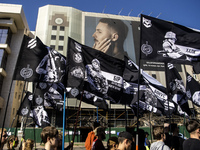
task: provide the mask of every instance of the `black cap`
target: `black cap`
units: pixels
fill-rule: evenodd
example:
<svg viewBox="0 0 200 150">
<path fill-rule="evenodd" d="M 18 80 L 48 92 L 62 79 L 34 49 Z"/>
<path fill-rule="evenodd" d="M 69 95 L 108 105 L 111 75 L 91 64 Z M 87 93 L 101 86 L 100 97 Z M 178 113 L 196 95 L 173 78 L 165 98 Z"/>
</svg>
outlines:
<svg viewBox="0 0 200 150">
<path fill-rule="evenodd" d="M 132 141 L 133 140 L 132 136 L 129 132 L 125 131 L 121 132 L 120 132 L 118 137 L 124 137 L 124 138 L 129 140 Z"/>
</svg>

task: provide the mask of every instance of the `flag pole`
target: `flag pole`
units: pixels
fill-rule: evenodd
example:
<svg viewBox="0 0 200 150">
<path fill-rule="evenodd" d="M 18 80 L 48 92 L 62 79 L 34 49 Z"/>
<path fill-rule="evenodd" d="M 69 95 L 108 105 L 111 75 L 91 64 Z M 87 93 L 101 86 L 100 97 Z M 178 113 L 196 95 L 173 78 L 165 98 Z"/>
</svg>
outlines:
<svg viewBox="0 0 200 150">
<path fill-rule="evenodd" d="M 65 128 L 67 123 L 67 132 L 69 144 L 70 144 L 70 140 L 69 131 L 69 126 L 67 122 L 68 120 L 67 115 L 69 114 L 68 103 L 68 94 L 67 96 L 65 104 L 66 102 L 67 104 L 67 114 L 65 116 L 65 122 L 66 120 Z M 66 91 L 69 95 L 69 91 L 70 93 L 71 88 L 66 88 Z"/>
<path fill-rule="evenodd" d="M 63 101 L 64 99 L 63 108 L 63 131 L 62 144 L 62 150 L 64 150 L 65 140 L 65 110 L 66 96 L 66 89 L 64 92 L 64 97 Z"/>
<path fill-rule="evenodd" d="M 168 113 L 169 117 L 170 131 L 171 133 L 171 118 L 169 106 L 169 93 L 168 89 L 169 89 L 168 85 L 167 72 L 167 67 L 168 67 L 166 62 L 164 63 L 165 65 L 165 75 L 166 85 L 166 89 L 168 104 L 168 111 L 169 115 Z"/>
<path fill-rule="evenodd" d="M 108 113 L 108 119 L 109 133 L 109 139 L 111 136 L 111 122 L 109 118 L 110 115 L 111 117 L 111 101 L 109 104 L 110 109 L 109 107 L 109 110 L 107 111 Z"/>
<path fill-rule="evenodd" d="M 73 148 L 75 136 L 77 125 L 79 114 L 81 108 L 81 104 L 84 91 L 82 91 L 81 97 L 78 110 L 75 124 L 74 131 L 73 138 L 71 142 L 72 145 L 71 150 L 73 150 Z"/>
<path fill-rule="evenodd" d="M 25 81 L 23 89 L 21 98 L 20 102 L 20 106 L 21 106 L 22 102 L 22 99 L 25 92 L 25 88 L 27 83 L 27 81 Z M 15 138 L 17 135 L 17 126 L 16 124 L 15 133 Z M 17 117 L 17 124 L 19 120 L 19 114 Z M 13 149 L 15 145 L 13 141 Z M 20 108 L 21 107 L 19 107 L 19 108 Z M 17 112 L 18 112 L 18 111 L 17 110 Z M 17 116 L 17 113 L 16 114 Z M 13 122 L 14 122 L 14 121 L 13 120 Z M 11 127 L 12 127 L 12 126 L 11 125 Z"/>
<path fill-rule="evenodd" d="M 139 125 L 139 102 L 140 88 L 140 78 L 141 74 L 140 72 L 141 64 L 140 66 L 141 60 L 140 61 L 141 57 L 141 51 L 139 48 L 139 61 L 138 68 L 139 66 L 138 71 L 138 86 L 137 101 L 137 125 L 136 140 L 136 150 L 138 150 L 138 141 L 139 139 L 138 140 Z M 140 44 L 141 46 L 142 36 L 141 37 L 142 33 L 141 29 L 142 31 L 141 27 L 140 28 Z M 141 26 L 142 22 L 142 18 L 140 16 L 140 26 Z"/>
<path fill-rule="evenodd" d="M 98 115 L 98 106 L 96 107 L 97 117 L 97 122 L 99 122 Z"/>
</svg>

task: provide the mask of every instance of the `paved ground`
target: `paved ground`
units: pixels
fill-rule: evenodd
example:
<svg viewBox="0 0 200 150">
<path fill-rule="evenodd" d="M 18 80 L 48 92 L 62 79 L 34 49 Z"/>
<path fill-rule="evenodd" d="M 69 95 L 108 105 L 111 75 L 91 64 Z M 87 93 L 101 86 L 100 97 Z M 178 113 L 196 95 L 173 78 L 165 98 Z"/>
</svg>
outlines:
<svg viewBox="0 0 200 150">
<path fill-rule="evenodd" d="M 84 144 L 86 143 L 84 142 L 75 142 L 73 148 L 73 150 L 85 150 Z M 37 150 L 45 149 L 44 148 L 44 146 L 42 145 L 39 144 L 41 143 L 37 143 L 36 146 Z M 5 143 L 3 150 L 7 150 L 7 146 Z M 65 143 L 65 147 L 69 146 L 68 145 L 68 143 Z M 103 143 L 105 147 L 107 143 L 105 142 L 103 142 Z M 15 148 L 16 150 L 19 148 Z"/>
</svg>

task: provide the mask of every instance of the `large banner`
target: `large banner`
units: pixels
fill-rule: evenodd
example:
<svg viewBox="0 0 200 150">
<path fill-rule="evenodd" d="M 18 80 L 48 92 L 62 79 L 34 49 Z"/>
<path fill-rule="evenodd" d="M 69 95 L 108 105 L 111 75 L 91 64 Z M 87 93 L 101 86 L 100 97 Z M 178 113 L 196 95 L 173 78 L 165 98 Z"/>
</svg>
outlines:
<svg viewBox="0 0 200 150">
<path fill-rule="evenodd" d="M 64 83 L 65 78 L 66 60 L 65 56 L 62 55 L 55 50 L 43 44 L 39 38 L 33 39 L 25 35 L 24 36 L 24 37 L 21 48 L 14 74 L 14 80 L 20 80 L 32 82 L 62 82 Z"/>
<path fill-rule="evenodd" d="M 111 100 L 113 103 L 117 103 L 121 99 L 123 87 L 123 79 L 124 61 L 115 58 L 105 54 L 102 52 L 86 46 L 81 44 L 70 38 L 68 40 L 67 64 L 68 78 L 67 82 L 67 86 L 72 88 L 70 92 L 72 97 L 80 97 L 82 91 L 84 96 L 89 98 L 94 100 L 93 101 L 97 100 L 98 98 L 107 99 Z"/>
<path fill-rule="evenodd" d="M 200 33 L 198 32 L 183 26 L 170 22 L 169 22 L 155 18 L 149 16 L 141 15 L 141 59 L 146 59 L 154 61 L 162 62 L 166 62 L 188 64 L 192 64 L 200 61 Z"/>
<path fill-rule="evenodd" d="M 139 41 L 134 41 L 138 39 L 133 37 L 135 36 L 138 37 L 139 35 L 139 31 L 135 24 L 133 26 L 132 21 L 121 18 L 120 19 L 115 17 L 106 15 L 102 15 L 102 17 L 96 16 L 85 16 L 85 45 L 92 47 L 107 54 L 116 58 L 123 59 L 124 59 L 124 55 L 128 55 L 133 61 L 136 61 L 136 51 L 137 47 L 139 44 Z M 133 31 L 133 27 L 137 29 L 136 31 Z M 133 23 L 137 22 L 139 25 L 139 21 L 136 21 Z M 134 43 L 138 44 L 138 45 L 134 45 L 136 44 Z"/>
</svg>

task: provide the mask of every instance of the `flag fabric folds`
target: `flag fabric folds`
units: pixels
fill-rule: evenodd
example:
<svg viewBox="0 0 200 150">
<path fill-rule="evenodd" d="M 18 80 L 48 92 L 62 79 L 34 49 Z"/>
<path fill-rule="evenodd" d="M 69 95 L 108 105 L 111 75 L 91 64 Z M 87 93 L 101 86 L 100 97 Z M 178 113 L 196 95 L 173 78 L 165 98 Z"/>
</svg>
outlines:
<svg viewBox="0 0 200 150">
<path fill-rule="evenodd" d="M 190 109 L 189 110 L 188 99 L 186 93 L 186 89 L 185 87 L 182 79 L 176 68 L 175 68 L 173 64 L 169 63 L 168 62 L 166 70 L 167 72 L 167 81 L 168 85 L 167 86 L 169 94 L 168 93 L 170 100 L 171 98 L 174 103 L 175 101 L 175 104 L 179 105 L 180 108 L 177 111 L 181 110 L 181 113 L 177 112 L 177 113 L 181 114 L 182 112 L 182 111 L 187 113 L 187 115 L 191 115 L 192 113 Z"/>
<path fill-rule="evenodd" d="M 25 96 L 24 97 L 24 98 L 18 110 L 17 114 L 20 116 L 26 117 L 29 116 L 30 112 L 32 108 L 32 102 L 31 102 L 33 97 L 32 93 L 27 91 Z"/>
<path fill-rule="evenodd" d="M 138 79 L 138 74 L 139 68 L 131 59 L 125 56 L 124 60 L 126 65 L 124 71 L 124 87 L 123 98 L 120 102 L 120 103 L 125 104 L 125 103 L 129 105 L 136 113 L 136 109 L 138 105 L 139 107 L 140 112 L 150 111 L 159 114 L 168 115 L 173 113 L 175 111 L 175 107 L 173 102 L 169 100 L 167 95 L 166 92 L 166 88 L 157 80 L 151 76 L 149 75 L 141 69 L 140 71 L 141 73 L 140 77 Z M 139 91 L 138 90 L 138 80 L 140 80 L 140 82 Z M 139 105 L 138 102 L 138 93 L 139 92 Z M 169 101 L 169 106 L 168 104 Z"/>
<path fill-rule="evenodd" d="M 200 32 L 195 31 L 186 27 L 170 22 L 144 15 L 141 15 L 141 59 L 146 59 L 156 61 L 166 62 L 170 62 L 174 64 L 178 63 L 187 64 L 192 64 L 197 65 L 199 64 L 195 64 L 200 61 Z"/>
<path fill-rule="evenodd" d="M 39 84 L 38 82 L 36 89 L 34 93 L 34 96 L 33 101 L 35 106 L 43 106 L 52 107 L 57 110 L 62 111 L 64 95 L 65 87 L 62 83 L 52 83 L 40 82 Z"/>
<path fill-rule="evenodd" d="M 33 98 L 33 93 L 32 93 L 28 91 L 27 91 L 25 96 L 18 110 L 17 114 L 20 116 L 27 117 L 31 117 L 38 126 L 43 128 L 44 127 L 49 126 L 50 124 L 49 118 L 47 113 L 46 110 L 45 110 L 43 105 L 37 105 L 39 106 L 34 105 Z"/>
<path fill-rule="evenodd" d="M 30 116 L 34 121 L 36 124 L 37 125 L 42 128 L 47 127 L 45 126 L 50 126 L 50 121 L 47 113 L 45 109 L 44 110 L 44 106 L 35 106 L 37 107 L 33 107 L 32 112 L 31 110 Z"/>
<path fill-rule="evenodd" d="M 20 52 L 15 70 L 14 76 L 13 79 L 16 80 L 20 80 L 32 82 L 60 82 L 64 83 L 65 77 L 66 62 L 66 58 L 55 50 L 43 44 L 39 38 L 33 39 L 25 35 L 24 36 L 23 41 L 21 47 Z"/>
<path fill-rule="evenodd" d="M 200 85 L 188 72 L 187 75 L 187 79 L 186 88 L 186 92 L 188 97 L 195 105 L 200 106 Z"/>
<path fill-rule="evenodd" d="M 73 97 L 81 97 L 80 94 L 83 93 L 84 98 L 88 98 L 94 102 L 100 97 L 102 100 L 107 99 L 114 103 L 118 103 L 122 97 L 123 85 L 123 79 L 124 61 L 110 56 L 102 52 L 86 46 L 79 43 L 69 37 L 68 41 L 67 62 L 67 72 L 68 78 L 67 83 L 67 87 L 71 87 L 70 96 Z"/>
</svg>

